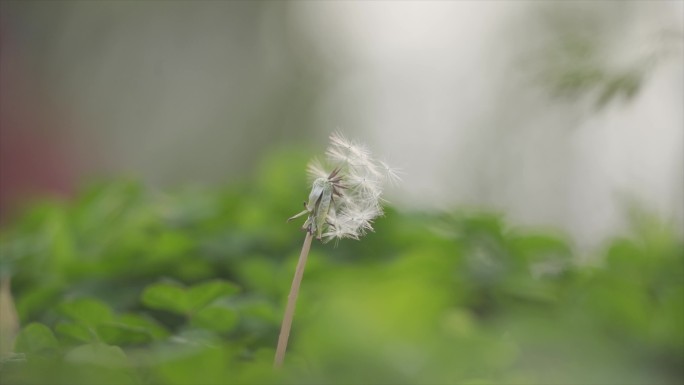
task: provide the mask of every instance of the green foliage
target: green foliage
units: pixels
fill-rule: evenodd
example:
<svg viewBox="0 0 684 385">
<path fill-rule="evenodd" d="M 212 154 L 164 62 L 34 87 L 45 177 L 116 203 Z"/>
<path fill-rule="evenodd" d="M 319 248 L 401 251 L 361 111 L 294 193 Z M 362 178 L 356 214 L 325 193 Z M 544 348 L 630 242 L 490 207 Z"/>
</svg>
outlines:
<svg viewBox="0 0 684 385">
<path fill-rule="evenodd" d="M 59 343 L 50 329 L 44 325 L 37 323 L 32 323 L 25 327 L 17 337 L 16 342 L 15 351 L 18 352 L 28 354 L 41 354 L 46 352 L 50 353 L 59 350 Z"/>
<path fill-rule="evenodd" d="M 615 102 L 622 103 L 631 101 L 647 83 L 652 72 L 660 65 L 668 60 L 675 46 L 668 35 L 676 35 L 680 41 L 682 37 L 661 25 L 650 33 L 660 37 L 651 41 L 647 48 L 627 54 L 616 54 L 617 51 L 623 51 L 627 45 L 624 35 L 634 26 L 631 21 L 636 13 L 641 12 L 637 3 L 609 2 L 589 5 L 583 2 L 537 3 L 532 13 L 525 15 L 525 41 L 530 44 L 529 49 L 523 49 L 521 64 L 530 69 L 535 81 L 549 95 L 566 102 L 589 101 L 597 111 Z"/>
<path fill-rule="evenodd" d="M 272 361 L 285 302 L 304 234 L 284 220 L 307 198 L 303 155 L 277 154 L 265 163 L 254 183 L 212 191 L 191 190 L 168 194 L 151 193 L 133 182 L 102 183 L 89 188 L 70 203 L 40 202 L 0 234 L 0 269 L 12 276 L 13 293 L 23 327 L 15 342 L 14 354 L 0 361 L 2 384 L 173 384 L 390 383 L 397 384 L 586 383 L 655 384 L 677 383 L 684 379 L 684 245 L 676 231 L 651 216 L 635 213 L 633 235 L 612 239 L 591 264 L 579 264 L 579 253 L 561 232 L 521 230 L 497 214 L 464 211 L 435 215 L 397 212 L 391 208 L 364 241 L 341 241 L 339 246 L 315 244 L 309 257 L 284 370 L 273 371 Z"/>
<path fill-rule="evenodd" d="M 177 284 L 169 283 L 160 283 L 148 286 L 144 291 L 142 295 L 142 302 L 150 308 L 164 310 L 188 316 L 204 308 L 218 298 L 236 293 L 238 290 L 237 286 L 231 283 L 217 280 L 204 282 L 187 289 Z"/>
</svg>

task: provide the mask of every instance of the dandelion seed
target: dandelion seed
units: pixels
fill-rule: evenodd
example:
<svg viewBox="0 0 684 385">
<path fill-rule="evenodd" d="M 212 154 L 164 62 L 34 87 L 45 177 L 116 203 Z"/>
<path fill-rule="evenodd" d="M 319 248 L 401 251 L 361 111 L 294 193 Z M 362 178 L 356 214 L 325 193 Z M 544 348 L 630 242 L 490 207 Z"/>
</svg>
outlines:
<svg viewBox="0 0 684 385">
<path fill-rule="evenodd" d="M 390 166 L 385 162 L 383 161 L 379 161 L 381 168 L 384 173 L 385 178 L 389 181 L 390 184 L 397 185 L 401 180 L 400 174 L 402 173 L 401 170 L 394 168 Z"/>
<path fill-rule="evenodd" d="M 322 164 L 318 159 L 314 158 L 307 166 L 307 172 L 312 182 L 317 179 L 322 178 L 326 178 L 328 174 L 325 170 Z"/>
</svg>

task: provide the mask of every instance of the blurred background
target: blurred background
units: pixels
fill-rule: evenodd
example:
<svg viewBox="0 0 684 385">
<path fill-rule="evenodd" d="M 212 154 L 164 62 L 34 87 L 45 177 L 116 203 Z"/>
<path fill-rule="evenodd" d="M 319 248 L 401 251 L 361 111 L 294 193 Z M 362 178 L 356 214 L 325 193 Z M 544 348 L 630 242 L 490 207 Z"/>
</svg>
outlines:
<svg viewBox="0 0 684 385">
<path fill-rule="evenodd" d="M 684 378 L 684 247 L 684 1 L 149 1 L 2 1 L 0 7 L 0 221 L 3 227 L 0 275 L 12 276 L 18 317 L 11 317 L 8 279 L 0 305 L 6 331 L 34 321 L 41 325 L 23 333 L 18 353 L 51 352 L 54 328 L 62 350 L 91 338 L 124 347 L 127 355 L 156 369 L 152 382 L 191 383 L 197 362 L 252 361 L 265 366 L 241 370 L 236 382 L 265 383 L 283 380 L 264 376 L 274 341 L 302 235 L 282 220 L 297 212 L 308 193 L 303 173 L 307 159 L 324 151 L 329 133 L 337 130 L 361 142 L 402 171 L 403 182 L 389 190 L 390 210 L 368 241 L 321 249 L 306 274 L 317 294 L 305 294 L 299 309 L 310 332 L 293 337 L 300 364 L 286 377 L 300 383 L 568 383 L 677 383 Z M 163 276 L 191 286 L 212 278 L 236 282 L 247 295 L 197 320 L 181 309 L 141 295 Z M 203 350 L 178 364 L 164 345 L 150 354 L 125 348 L 173 338 L 194 341 L 196 331 L 207 329 L 238 343 L 209 354 Z M 207 383 L 227 381 L 216 365 L 206 364 Z M 69 357 L 80 365 L 93 351 L 78 351 Z M 118 325 L 117 332 L 99 330 L 101 320 Z M 114 383 L 149 381 L 127 374 Z M 19 374 L 11 383 L 42 382 Z M 65 319 L 88 328 L 56 326 Z M 227 320 L 222 326 L 210 323 L 212 317 Z M 132 318 L 118 318 L 125 310 L 137 314 Z M 341 334 L 330 338 L 331 323 Z M 143 327 L 144 338 L 130 330 Z"/>
<path fill-rule="evenodd" d="M 494 207 L 529 225 L 556 225 L 568 230 L 581 243 L 591 245 L 623 228 L 625 200 L 636 199 L 682 226 L 684 214 L 684 80 L 682 75 L 684 7 L 681 1 L 585 2 L 356 2 L 350 1 L 172 2 L 168 3 L 11 1 L 2 3 L 2 211 L 31 192 L 64 191 L 95 175 L 131 175 L 159 188 L 191 184 L 209 185 L 232 182 L 253 173 L 256 165 L 271 149 L 293 145 L 323 148 L 329 132 L 338 129 L 381 153 L 405 172 L 405 183 L 391 195 L 391 201 L 404 208 L 441 209 L 464 205 Z"/>
</svg>

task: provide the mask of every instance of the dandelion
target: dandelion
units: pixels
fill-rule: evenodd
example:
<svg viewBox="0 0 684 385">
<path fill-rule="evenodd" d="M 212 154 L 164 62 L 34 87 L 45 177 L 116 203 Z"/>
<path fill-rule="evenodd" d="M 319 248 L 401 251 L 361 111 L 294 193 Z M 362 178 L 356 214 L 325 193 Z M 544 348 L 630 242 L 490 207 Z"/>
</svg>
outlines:
<svg viewBox="0 0 684 385">
<path fill-rule="evenodd" d="M 284 359 L 297 297 L 311 243 L 314 237 L 323 242 L 348 238 L 357 240 L 373 229 L 373 221 L 383 214 L 381 200 L 384 182 L 396 183 L 400 180 L 399 173 L 385 162 L 373 159 L 367 147 L 347 139 L 339 133 L 333 133 L 330 137 L 330 144 L 326 151 L 328 166 L 316 159 L 312 160 L 306 169 L 313 185 L 308 199 L 304 204 L 304 210 L 288 219 L 288 221 L 307 215 L 302 228 L 307 233 L 299 259 L 288 300 L 278 342 L 274 364 L 275 367 L 280 367 Z"/>
</svg>

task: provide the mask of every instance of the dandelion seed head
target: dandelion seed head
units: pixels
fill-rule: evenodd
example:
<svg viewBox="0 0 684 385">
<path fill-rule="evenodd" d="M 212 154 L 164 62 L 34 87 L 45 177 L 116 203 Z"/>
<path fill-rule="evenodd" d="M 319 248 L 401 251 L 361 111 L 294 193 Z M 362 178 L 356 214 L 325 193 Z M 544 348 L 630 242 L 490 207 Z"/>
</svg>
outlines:
<svg viewBox="0 0 684 385">
<path fill-rule="evenodd" d="M 325 242 L 335 239 L 337 241 L 344 238 L 358 239 L 367 233 L 373 231 L 373 221 L 379 216 L 383 216 L 382 195 L 385 182 L 396 183 L 400 181 L 399 172 L 385 162 L 374 159 L 366 146 L 348 139 L 337 131 L 330 136 L 330 144 L 325 151 L 328 167 L 316 159 L 312 160 L 306 170 L 313 183 L 307 208 L 309 216 L 305 224 L 306 230 L 312 233 L 316 232 L 319 238 Z M 323 212 L 314 204 L 321 194 L 330 194 L 331 205 Z"/>
</svg>

